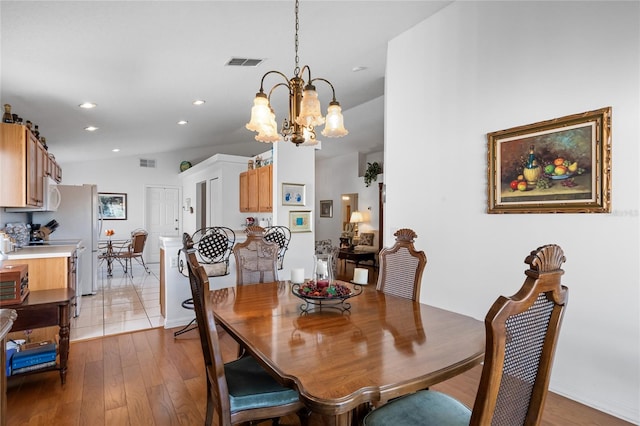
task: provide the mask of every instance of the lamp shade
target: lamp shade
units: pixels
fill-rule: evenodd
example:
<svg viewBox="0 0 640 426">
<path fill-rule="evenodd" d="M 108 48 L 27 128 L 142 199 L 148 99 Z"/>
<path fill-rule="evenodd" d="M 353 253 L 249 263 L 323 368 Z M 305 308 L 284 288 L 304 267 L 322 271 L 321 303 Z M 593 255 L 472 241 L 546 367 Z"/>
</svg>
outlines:
<svg viewBox="0 0 640 426">
<path fill-rule="evenodd" d="M 338 102 L 332 102 L 329 106 L 327 111 L 326 122 L 325 128 L 321 132 L 323 136 L 330 137 L 341 137 L 347 135 L 348 131 L 344 127 L 344 120 L 343 116 L 341 112 L 341 108 Z"/>
<path fill-rule="evenodd" d="M 258 93 L 254 99 L 254 104 L 251 110 L 251 116 L 250 121 L 245 127 L 249 130 L 259 132 L 265 126 L 270 126 L 270 115 L 272 114 L 268 99 L 264 93 Z"/>
<path fill-rule="evenodd" d="M 353 211 L 350 218 L 350 223 L 360 223 L 364 221 L 364 219 L 362 213 L 358 211 Z"/>
<path fill-rule="evenodd" d="M 325 120 L 321 113 L 321 108 L 317 93 L 314 86 L 310 85 L 307 85 L 303 92 L 301 101 L 299 114 L 295 121 L 298 125 L 309 127 L 314 127 L 323 124 Z"/>
</svg>

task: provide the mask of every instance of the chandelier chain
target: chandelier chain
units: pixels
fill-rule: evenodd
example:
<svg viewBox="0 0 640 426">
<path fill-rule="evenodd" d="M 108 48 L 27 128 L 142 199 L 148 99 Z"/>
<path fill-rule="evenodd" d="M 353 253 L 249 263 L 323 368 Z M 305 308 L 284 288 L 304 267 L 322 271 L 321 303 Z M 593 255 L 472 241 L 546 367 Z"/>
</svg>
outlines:
<svg viewBox="0 0 640 426">
<path fill-rule="evenodd" d="M 299 44 L 299 35 L 298 37 L 299 29 L 299 0 L 296 0 L 295 5 L 295 66 L 294 75 L 298 75 L 300 71 L 299 64 L 299 58 L 298 54 Z"/>
</svg>

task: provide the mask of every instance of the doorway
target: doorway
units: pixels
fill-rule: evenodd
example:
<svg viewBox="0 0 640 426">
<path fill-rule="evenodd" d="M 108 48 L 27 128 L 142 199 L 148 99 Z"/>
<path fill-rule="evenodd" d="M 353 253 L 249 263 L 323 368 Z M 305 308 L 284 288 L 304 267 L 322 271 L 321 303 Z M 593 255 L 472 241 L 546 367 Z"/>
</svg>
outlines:
<svg viewBox="0 0 640 426">
<path fill-rule="evenodd" d="M 148 233 L 148 237 L 144 252 L 144 259 L 146 263 L 158 263 L 160 258 L 160 251 L 159 236 L 180 236 L 180 188 L 176 187 L 154 186 L 147 186 L 145 189 L 145 215 L 144 226 Z"/>
</svg>

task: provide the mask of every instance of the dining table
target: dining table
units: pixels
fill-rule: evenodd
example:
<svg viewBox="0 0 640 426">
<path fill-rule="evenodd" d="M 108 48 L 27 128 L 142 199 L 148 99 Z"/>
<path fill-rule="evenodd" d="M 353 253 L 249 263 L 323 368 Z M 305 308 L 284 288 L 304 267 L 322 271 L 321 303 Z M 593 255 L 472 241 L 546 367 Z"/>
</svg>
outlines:
<svg viewBox="0 0 640 426">
<path fill-rule="evenodd" d="M 323 417 L 323 424 L 343 426 L 358 422 L 363 413 L 394 398 L 426 388 L 462 373 L 483 361 L 485 346 L 485 334 L 483 322 L 466 315 L 377 291 L 375 287 L 340 283 L 351 288 L 351 298 L 332 303 L 309 304 L 297 294 L 298 286 L 287 281 L 274 282 L 239 286 L 206 292 L 204 309 L 213 310 L 217 323 L 253 356 L 282 384 L 297 389 L 301 400 L 311 411 Z"/>
<path fill-rule="evenodd" d="M 121 248 L 127 244 L 128 240 L 114 240 L 110 238 L 106 240 L 100 240 L 98 243 L 99 256 L 98 254 L 99 259 L 105 259 L 107 266 L 107 276 L 112 278 L 113 272 L 113 262 L 117 257 L 117 255 Z"/>
</svg>

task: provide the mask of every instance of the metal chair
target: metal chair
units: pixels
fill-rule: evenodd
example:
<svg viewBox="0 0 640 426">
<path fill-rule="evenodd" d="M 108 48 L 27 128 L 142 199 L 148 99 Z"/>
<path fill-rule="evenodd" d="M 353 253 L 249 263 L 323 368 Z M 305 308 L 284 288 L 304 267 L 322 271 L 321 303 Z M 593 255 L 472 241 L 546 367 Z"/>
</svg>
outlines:
<svg viewBox="0 0 640 426">
<path fill-rule="evenodd" d="M 396 426 L 417 425 L 479 426 L 491 424 L 495 426 L 536 425 L 540 423 L 548 389 L 552 363 L 564 310 L 568 300 L 568 289 L 560 283 L 564 272 L 561 267 L 565 260 L 564 253 L 558 245 L 545 245 L 533 251 L 524 261 L 531 266 L 525 272 L 526 278 L 524 284 L 516 294 L 510 297 L 499 297 L 489 311 L 485 319 L 486 337 L 486 349 L 481 379 L 472 411 L 450 396 L 430 390 L 417 392 L 394 400 L 369 413 L 364 419 L 364 426 L 392 425 Z"/>
<path fill-rule="evenodd" d="M 389 248 L 384 248 L 380 251 L 379 256 L 380 267 L 377 285 L 377 290 L 381 291 L 385 293 L 414 300 L 419 300 L 422 274 L 427 262 L 426 256 L 424 252 L 415 250 L 413 242 L 417 235 L 413 230 L 406 228 L 397 230 L 394 234 L 396 240 L 395 244 Z"/>
<path fill-rule="evenodd" d="M 195 251 L 198 262 L 205 270 L 208 277 L 216 277 L 228 275 L 230 273 L 229 266 L 229 261 L 235 241 L 235 235 L 234 231 L 226 227 L 219 226 L 217 227 L 208 227 L 197 230 L 190 238 L 192 246 Z M 194 318 L 184 327 L 174 333 L 174 337 L 195 329 L 198 325 L 195 325 L 196 319 Z M 183 252 L 182 256 L 179 252 L 179 271 L 184 275 L 188 276 L 188 269 L 186 266 L 186 259 Z M 180 303 L 183 308 L 194 310 L 193 299 L 189 298 Z"/>
<path fill-rule="evenodd" d="M 289 242 L 291 238 L 291 233 L 289 228 L 285 226 L 272 226 L 265 228 L 264 239 L 267 241 L 276 243 L 279 247 L 277 262 L 278 270 L 282 270 L 285 254 L 287 250 Z"/>
<path fill-rule="evenodd" d="M 215 293 L 209 291 L 209 282 L 204 268 L 198 263 L 196 251 L 189 235 L 185 233 L 183 237 L 183 248 L 187 260 L 186 263 L 200 338 L 206 372 L 207 398 L 205 425 L 213 425 L 215 412 L 217 419 L 216 424 L 222 426 L 268 419 L 274 419 L 275 425 L 279 417 L 297 413 L 303 426 L 307 424 L 308 411 L 300 401 L 298 393 L 294 389 L 283 387 L 251 356 L 245 356 L 229 363 L 222 363 L 222 352 L 218 336 L 211 297 L 216 298 Z"/>
<path fill-rule="evenodd" d="M 278 281 L 277 266 L 277 262 L 279 247 L 276 243 L 266 241 L 264 237 L 264 228 L 257 226 L 248 226 L 246 230 L 247 238 L 244 242 L 238 243 L 234 246 L 233 251 L 236 260 L 237 278 L 237 284 L 258 283 Z"/>
<path fill-rule="evenodd" d="M 146 272 L 150 274 L 150 271 L 146 265 L 143 258 L 143 253 L 148 235 L 146 230 L 140 228 L 131 232 L 131 238 L 119 247 L 113 249 L 114 251 L 113 257 L 119 261 L 122 265 L 125 273 L 129 272 L 131 276 L 133 276 L 132 261 L 134 259 L 143 266 Z"/>
</svg>

